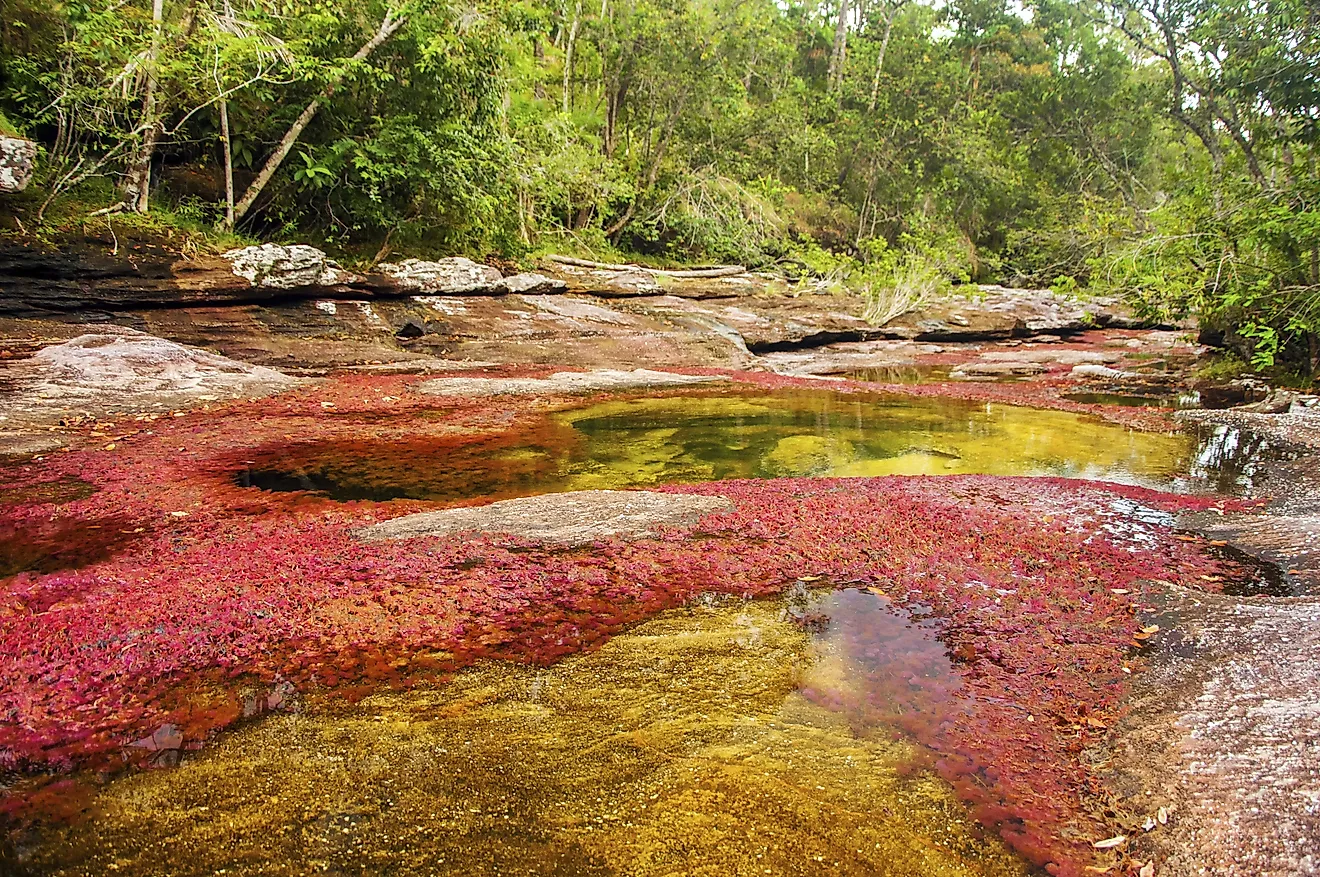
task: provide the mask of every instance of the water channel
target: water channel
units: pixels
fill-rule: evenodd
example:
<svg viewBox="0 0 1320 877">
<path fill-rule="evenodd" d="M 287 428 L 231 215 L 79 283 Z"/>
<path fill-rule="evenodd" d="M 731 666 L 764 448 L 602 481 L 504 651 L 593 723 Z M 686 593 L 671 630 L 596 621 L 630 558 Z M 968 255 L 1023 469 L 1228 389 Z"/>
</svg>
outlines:
<svg viewBox="0 0 1320 877">
<path fill-rule="evenodd" d="M 25 832 L 0 862 L 21 874 L 433 874 L 640 875 L 703 874 L 1016 875 L 1034 872 L 997 837 L 981 828 L 945 782 L 916 765 L 916 747 L 902 732 L 905 715 L 942 710 L 960 699 L 960 679 L 939 637 L 939 624 L 862 591 L 799 591 L 780 601 L 712 600 L 661 614 L 592 651 L 547 667 L 481 663 L 436 689 L 374 694 L 359 703 L 280 711 L 229 735 L 175 768 L 134 773 L 99 788 L 90 811 L 69 823 Z M 315 442 L 257 449 L 234 479 L 251 490 L 309 491 L 342 500 L 424 499 L 442 503 L 557 491 L 745 478 L 959 474 L 1044 475 L 1107 480 L 1183 491 L 1241 488 L 1243 461 L 1225 434 L 1143 433 L 1077 414 L 963 401 L 795 392 L 686 392 L 601 402 L 554 412 L 525 436 L 495 443 Z"/>
</svg>

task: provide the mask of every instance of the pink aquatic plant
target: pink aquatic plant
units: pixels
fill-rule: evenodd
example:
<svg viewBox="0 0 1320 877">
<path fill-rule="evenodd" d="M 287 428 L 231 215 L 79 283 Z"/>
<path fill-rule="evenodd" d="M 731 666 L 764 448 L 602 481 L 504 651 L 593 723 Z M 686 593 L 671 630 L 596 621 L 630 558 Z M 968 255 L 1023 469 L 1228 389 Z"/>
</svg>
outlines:
<svg viewBox="0 0 1320 877">
<path fill-rule="evenodd" d="M 409 379 L 353 377 L 272 399 L 187 416 L 116 422 L 114 443 L 89 436 L 84 449 L 0 471 L 0 483 L 31 498 L 0 506 L 0 527 L 114 528 L 116 554 L 91 554 L 82 568 L 22 573 L 0 582 L 0 767 L 14 772 L 115 765 L 197 745 L 241 717 L 278 707 L 292 694 L 350 697 L 384 685 L 409 686 L 487 657 L 546 664 L 594 647 L 630 625 L 709 591 L 755 598 L 778 594 L 803 577 L 870 591 L 897 607 L 922 607 L 961 680 L 954 694 L 911 673 L 907 718 L 895 725 L 918 741 L 976 814 L 1030 860 L 1065 875 L 1080 874 L 1100 825 L 1088 809 L 1098 784 L 1077 756 L 1120 713 L 1140 629 L 1137 613 L 1151 579 L 1199 588 L 1224 567 L 1162 526 L 1132 521 L 1132 503 L 1166 511 L 1226 505 L 1224 500 L 1077 481 L 978 477 L 738 481 L 665 487 L 669 491 L 727 496 L 735 509 L 637 543 L 611 540 L 572 550 L 493 535 L 363 543 L 352 531 L 375 520 L 431 506 L 416 501 L 341 503 L 306 494 L 270 494 L 238 486 L 233 472 L 267 447 L 333 441 L 448 442 L 459 455 L 474 442 L 538 429 L 540 401 L 432 399 L 410 392 Z M 75 477 L 96 489 L 56 503 L 33 486 Z M 879 685 L 875 697 L 850 708 L 891 715 Z"/>
</svg>

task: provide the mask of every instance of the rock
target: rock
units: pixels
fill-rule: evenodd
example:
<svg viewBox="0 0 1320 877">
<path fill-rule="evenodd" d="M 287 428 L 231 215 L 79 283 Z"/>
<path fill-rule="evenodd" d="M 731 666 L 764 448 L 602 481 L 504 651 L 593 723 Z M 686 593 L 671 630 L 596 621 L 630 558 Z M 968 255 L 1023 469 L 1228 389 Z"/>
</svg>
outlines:
<svg viewBox="0 0 1320 877">
<path fill-rule="evenodd" d="M 884 339 L 866 342 L 844 342 L 824 347 L 800 350 L 768 353 L 760 358 L 762 364 L 779 374 L 798 376 L 835 375 L 868 370 L 917 370 L 922 368 L 914 357 L 941 353 L 945 349 L 938 345 L 899 340 Z"/>
<path fill-rule="evenodd" d="M 31 180 L 34 170 L 38 150 L 36 144 L 24 139 L 0 135 L 0 193 L 15 193 L 23 191 Z"/>
<path fill-rule="evenodd" d="M 181 257 L 170 240 L 129 228 L 121 228 L 113 235 L 101 230 L 102 239 L 78 236 L 49 247 L 39 243 L 0 238 L 0 315 L 27 317 L 72 312 L 84 318 L 93 314 L 144 308 L 259 302 L 305 298 L 324 298 L 329 290 L 337 295 L 361 288 L 370 296 L 368 281 L 350 275 L 314 247 L 248 247 L 221 255 L 203 254 L 187 259 Z"/>
<path fill-rule="evenodd" d="M 1320 396 L 1314 395 L 1298 395 L 1292 401 L 1288 413 L 1296 415 L 1320 415 Z"/>
<path fill-rule="evenodd" d="M 231 263 L 234 274 L 245 279 L 251 286 L 270 289 L 320 288 L 337 286 L 349 283 L 356 279 L 319 249 L 305 245 L 288 245 L 265 244 L 227 251 L 220 256 Z"/>
<path fill-rule="evenodd" d="M 644 538 L 655 534 L 660 527 L 691 525 L 707 514 L 732 510 L 733 504 L 724 497 L 669 494 L 643 491 L 590 490 L 505 500 L 478 507 L 449 509 L 408 515 L 358 530 L 355 535 L 366 542 L 467 533 L 500 533 L 532 540 L 571 545 L 579 545 L 606 538 Z"/>
<path fill-rule="evenodd" d="M 1177 618 L 1177 635 L 1143 655 L 1142 672 L 1136 675 L 1125 718 L 1106 750 L 1106 778 L 1113 787 L 1136 794 L 1121 803 L 1131 810 L 1174 802 L 1171 824 L 1147 835 L 1143 842 L 1166 864 L 1161 873 L 1178 877 L 1212 874 L 1222 877 L 1294 877 L 1316 873 L 1316 837 L 1320 835 L 1320 817 L 1314 802 L 1320 798 L 1320 778 L 1311 755 L 1320 743 L 1320 712 L 1314 694 L 1320 687 L 1320 600 L 1299 598 L 1283 601 L 1265 601 L 1199 593 L 1176 593 L 1159 601 L 1165 618 Z"/>
<path fill-rule="evenodd" d="M 503 292 L 511 294 L 556 294 L 566 292 L 568 287 L 563 280 L 548 277 L 538 273 L 520 273 L 502 279 L 498 285 Z"/>
<path fill-rule="evenodd" d="M 463 257 L 454 257 L 431 261 L 409 259 L 396 263 L 387 263 L 377 266 L 377 272 L 391 279 L 399 289 L 411 293 L 427 295 L 466 294 L 501 294 L 507 291 L 502 276 L 498 270 Z"/>
<path fill-rule="evenodd" d="M 1290 412 L 1299 399 L 1305 398 L 1298 392 L 1282 388 L 1270 389 L 1266 387 L 1266 394 L 1263 399 L 1241 406 L 1243 410 L 1269 414 L 1277 414 Z"/>
<path fill-rule="evenodd" d="M 1095 378 L 1107 380 L 1130 380 L 1142 377 L 1136 373 L 1115 369 L 1104 365 L 1089 363 L 1074 366 L 1070 373 L 1073 378 Z"/>
<path fill-rule="evenodd" d="M 1220 384 L 1202 384 L 1197 387 L 1204 408 L 1219 409 L 1250 405 L 1263 402 L 1268 399 L 1271 393 L 1271 386 L 1252 377 L 1244 377 Z"/>
<path fill-rule="evenodd" d="M 238 396 L 250 397 L 282 392 L 302 382 L 273 369 L 248 364 L 132 330 L 117 328 L 99 333 L 91 333 L 45 347 L 32 356 L 0 365 L 0 383 L 13 386 L 0 413 L 0 424 L 7 427 L 49 424 L 74 414 L 97 414 L 108 410 L 149 412 L 165 410 Z"/>
<path fill-rule="evenodd" d="M 1037 362 L 1003 360 L 1005 361 L 973 361 L 959 366 L 949 373 L 951 378 L 964 380 L 972 379 L 1038 375 L 1047 371 L 1047 367 Z"/>
<path fill-rule="evenodd" d="M 1010 351 L 987 351 L 979 355 L 985 361 L 1015 361 L 1041 363 L 1057 363 L 1070 366 L 1088 363 L 1107 363 L 1120 361 L 1123 357 L 1121 352 L 1067 349 L 1035 349 L 1019 347 Z"/>
<path fill-rule="evenodd" d="M 417 388 L 422 392 L 435 395 L 470 396 L 576 394 L 641 389 L 657 389 L 688 386 L 729 381 L 728 377 L 687 375 L 641 369 L 631 371 L 605 370 L 586 372 L 558 372 L 546 378 L 487 378 L 471 377 L 439 378 L 421 383 Z"/>
<path fill-rule="evenodd" d="M 748 273 L 734 276 L 695 278 L 658 275 L 639 269 L 623 270 L 595 268 L 547 262 L 542 267 L 546 274 L 565 283 L 570 291 L 595 295 L 607 298 L 664 295 L 693 299 L 726 298 L 772 292 L 785 292 L 789 287 L 782 279 L 771 275 Z"/>
</svg>

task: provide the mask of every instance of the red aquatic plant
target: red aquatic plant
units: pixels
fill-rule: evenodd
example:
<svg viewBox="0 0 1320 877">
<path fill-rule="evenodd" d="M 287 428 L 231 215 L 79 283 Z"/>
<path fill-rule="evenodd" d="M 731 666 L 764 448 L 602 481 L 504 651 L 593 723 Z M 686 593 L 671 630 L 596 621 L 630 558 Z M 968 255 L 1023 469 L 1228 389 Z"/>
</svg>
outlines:
<svg viewBox="0 0 1320 877">
<path fill-rule="evenodd" d="M 919 742 L 980 818 L 1029 858 L 1062 874 L 1078 874 L 1101 827 L 1086 808 L 1095 783 L 1077 756 L 1120 711 L 1136 636 L 1144 582 L 1157 578 L 1195 588 L 1222 566 L 1171 534 L 1167 523 L 1139 511 L 1223 507 L 1224 500 L 1065 480 L 973 477 L 738 481 L 662 488 L 730 497 L 734 510 L 641 542 L 608 541 L 570 550 L 496 536 L 362 543 L 352 531 L 372 521 L 428 506 L 419 502 L 341 503 L 303 494 L 270 494 L 239 487 L 234 471 L 281 441 L 296 455 L 304 444 L 412 437 L 464 448 L 471 437 L 535 428 L 540 401 L 433 399 L 410 392 L 410 379 L 354 377 L 271 399 L 193 415 L 113 423 L 119 440 L 5 470 L 0 479 L 16 490 L 77 476 L 96 489 L 55 506 L 44 493 L 0 507 L 0 518 L 14 525 L 58 517 L 90 527 L 112 517 L 122 542 L 116 556 L 95 555 L 82 569 L 20 574 L 0 583 L 0 767 L 27 771 L 161 759 L 248 715 L 279 707 L 295 691 L 353 696 L 382 685 L 407 685 L 488 656 L 543 664 L 594 647 L 629 625 L 708 591 L 756 598 L 777 593 L 806 575 L 880 595 L 899 610 L 919 610 L 956 667 L 956 687 L 911 670 L 898 690 L 909 702 L 903 721 L 893 721 L 894 687 L 880 684 L 849 708 L 894 724 Z"/>
</svg>

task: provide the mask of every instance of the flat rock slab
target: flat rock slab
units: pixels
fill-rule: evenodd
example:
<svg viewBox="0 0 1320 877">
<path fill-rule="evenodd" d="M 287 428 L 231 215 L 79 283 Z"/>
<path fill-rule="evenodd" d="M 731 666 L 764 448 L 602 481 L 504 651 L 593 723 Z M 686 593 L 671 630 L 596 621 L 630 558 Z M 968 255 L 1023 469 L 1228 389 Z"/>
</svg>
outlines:
<svg viewBox="0 0 1320 877">
<path fill-rule="evenodd" d="M 690 525 L 709 513 L 733 510 L 732 502 L 723 497 L 668 494 L 644 491 L 588 490 L 499 501 L 485 506 L 424 512 L 393 519 L 358 530 L 355 535 L 368 542 L 465 533 L 500 533 L 533 540 L 579 546 L 603 538 L 642 538 L 653 535 L 658 527 Z"/>
<path fill-rule="evenodd" d="M 673 388 L 730 381 L 726 376 L 695 376 L 641 369 L 631 371 L 605 370 L 586 372 L 559 372 L 544 378 L 495 378 L 463 377 L 441 378 L 424 382 L 417 387 L 421 392 L 437 395 L 462 396 L 537 395 L 576 394 L 620 390 Z"/>
<path fill-rule="evenodd" d="M 31 356 L 0 365 L 0 426 L 26 426 L 53 423 L 72 414 L 94 414 L 108 410 L 146 411 L 172 408 L 236 397 L 262 396 L 291 389 L 302 382 L 274 369 L 252 365 L 133 330 L 117 328 L 109 332 L 90 333 L 44 347 Z"/>
<path fill-rule="evenodd" d="M 1170 823 L 1147 834 L 1132 832 L 1137 848 L 1127 851 L 1138 861 L 1155 858 L 1161 877 L 1295 877 L 1320 873 L 1320 757 L 1320 661 L 1320 601 L 1303 598 L 1264 600 L 1186 593 L 1175 594 L 1163 617 L 1176 619 L 1176 626 L 1158 635 L 1163 641 L 1138 679 L 1127 717 L 1119 727 L 1106 775 L 1124 794 L 1135 824 L 1166 807 Z"/>
</svg>

